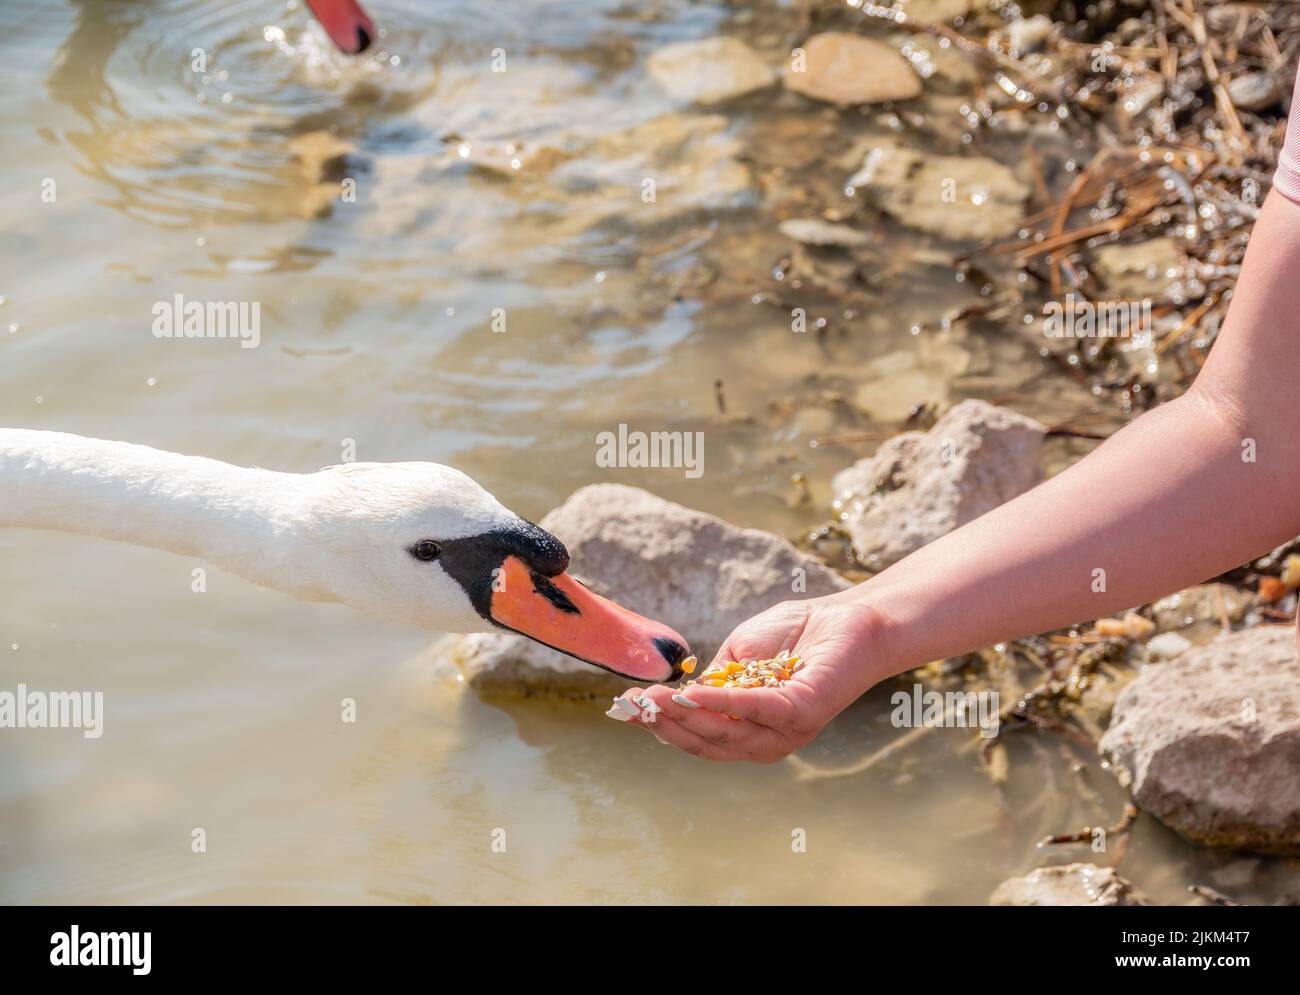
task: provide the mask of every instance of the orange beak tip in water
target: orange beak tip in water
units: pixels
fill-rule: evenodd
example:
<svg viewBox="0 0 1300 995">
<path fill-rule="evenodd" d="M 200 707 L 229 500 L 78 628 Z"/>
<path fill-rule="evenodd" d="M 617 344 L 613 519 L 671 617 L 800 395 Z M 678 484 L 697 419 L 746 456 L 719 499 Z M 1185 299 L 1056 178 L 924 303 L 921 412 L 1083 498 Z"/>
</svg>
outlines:
<svg viewBox="0 0 1300 995">
<path fill-rule="evenodd" d="M 367 49 L 376 36 L 376 30 L 370 18 L 355 0 L 306 0 L 308 5 L 332 41 L 344 52 L 351 55 L 359 54 Z"/>
<path fill-rule="evenodd" d="M 665 683 L 682 677 L 681 663 L 689 657 L 689 649 L 683 637 L 667 626 L 641 616 L 589 590 L 565 572 L 549 578 L 533 571 L 516 556 L 505 557 L 492 595 L 490 616 L 495 623 L 578 659 L 634 681 L 649 683 Z"/>
</svg>

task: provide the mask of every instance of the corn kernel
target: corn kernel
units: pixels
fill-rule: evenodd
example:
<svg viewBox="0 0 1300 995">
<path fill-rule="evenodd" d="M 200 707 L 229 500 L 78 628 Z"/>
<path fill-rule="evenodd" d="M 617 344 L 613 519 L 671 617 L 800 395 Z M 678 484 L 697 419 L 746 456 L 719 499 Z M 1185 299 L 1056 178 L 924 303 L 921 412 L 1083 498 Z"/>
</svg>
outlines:
<svg viewBox="0 0 1300 995">
<path fill-rule="evenodd" d="M 1123 619 L 1124 633 L 1129 639 L 1140 640 L 1152 634 L 1155 630 L 1155 624 L 1148 619 L 1133 612 L 1128 612 Z"/>
<path fill-rule="evenodd" d="M 1103 637 L 1119 637 L 1125 635 L 1125 631 L 1123 621 L 1119 619 L 1109 618 L 1097 619 L 1095 627 L 1097 634 Z"/>
<path fill-rule="evenodd" d="M 1284 582 L 1277 578 L 1269 576 L 1260 577 L 1258 588 L 1258 598 L 1263 603 L 1274 603 L 1285 597 L 1287 590 Z"/>
<path fill-rule="evenodd" d="M 685 659 L 680 663 L 680 667 L 683 672 L 689 674 L 694 673 L 697 665 L 697 660 L 696 656 L 692 655 Z"/>
<path fill-rule="evenodd" d="M 747 689 L 769 687 L 778 687 L 805 666 L 805 661 L 783 650 L 776 658 L 765 660 L 724 661 L 718 666 L 707 670 L 692 682 L 703 686 Z"/>
<path fill-rule="evenodd" d="M 1300 588 L 1300 555 L 1292 554 L 1287 559 L 1284 564 L 1283 570 L 1280 578 L 1285 586 L 1289 589 L 1293 589 Z"/>
</svg>

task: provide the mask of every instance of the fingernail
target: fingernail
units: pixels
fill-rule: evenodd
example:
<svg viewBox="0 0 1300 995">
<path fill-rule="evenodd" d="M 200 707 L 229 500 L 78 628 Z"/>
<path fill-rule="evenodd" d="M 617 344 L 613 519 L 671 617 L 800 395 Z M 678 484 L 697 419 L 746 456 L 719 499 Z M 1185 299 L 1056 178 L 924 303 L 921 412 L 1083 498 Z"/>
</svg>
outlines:
<svg viewBox="0 0 1300 995">
<path fill-rule="evenodd" d="M 638 708 L 633 702 L 626 698 L 618 697 L 613 700 L 613 706 L 611 711 L 618 711 L 624 714 L 629 718 L 635 718 L 639 716 L 640 712 Z"/>
<path fill-rule="evenodd" d="M 664 745 L 672 745 L 668 741 L 660 737 L 656 734 L 652 734 L 656 740 L 660 743 Z"/>
<path fill-rule="evenodd" d="M 608 718 L 623 722 L 631 721 L 634 716 L 626 713 L 616 708 L 611 707 L 608 711 L 604 713 Z"/>
<path fill-rule="evenodd" d="M 657 715 L 661 712 L 661 708 L 649 697 L 642 697 L 638 701 L 643 710 L 640 717 L 642 722 L 653 724 L 656 720 Z"/>
<path fill-rule="evenodd" d="M 700 705 L 684 695 L 679 693 L 674 693 L 671 700 L 684 707 L 690 709 L 698 709 Z"/>
</svg>

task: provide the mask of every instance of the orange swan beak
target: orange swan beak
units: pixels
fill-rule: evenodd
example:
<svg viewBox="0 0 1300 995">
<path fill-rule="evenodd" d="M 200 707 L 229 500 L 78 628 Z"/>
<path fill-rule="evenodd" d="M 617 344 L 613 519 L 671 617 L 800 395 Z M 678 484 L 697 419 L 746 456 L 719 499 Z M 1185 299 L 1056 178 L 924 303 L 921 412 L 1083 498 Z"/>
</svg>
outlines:
<svg viewBox="0 0 1300 995">
<path fill-rule="evenodd" d="M 671 628 L 641 616 L 599 596 L 564 572 L 548 578 L 530 569 L 520 558 L 511 554 L 504 559 L 491 596 L 490 616 L 496 623 L 581 660 L 631 680 L 650 683 L 673 681 L 682 675 L 680 664 L 690 653 L 685 640 Z"/>
</svg>

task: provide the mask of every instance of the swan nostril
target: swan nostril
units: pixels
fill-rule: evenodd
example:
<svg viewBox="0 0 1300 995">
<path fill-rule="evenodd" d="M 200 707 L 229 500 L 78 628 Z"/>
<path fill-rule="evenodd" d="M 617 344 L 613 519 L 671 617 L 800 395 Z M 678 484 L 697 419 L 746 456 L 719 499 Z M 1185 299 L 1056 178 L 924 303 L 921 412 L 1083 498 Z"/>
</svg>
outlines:
<svg viewBox="0 0 1300 995">
<path fill-rule="evenodd" d="M 558 610 L 568 614 L 581 615 L 581 611 L 562 590 L 545 577 L 534 573 L 531 578 L 536 592 L 547 600 Z"/>
</svg>

